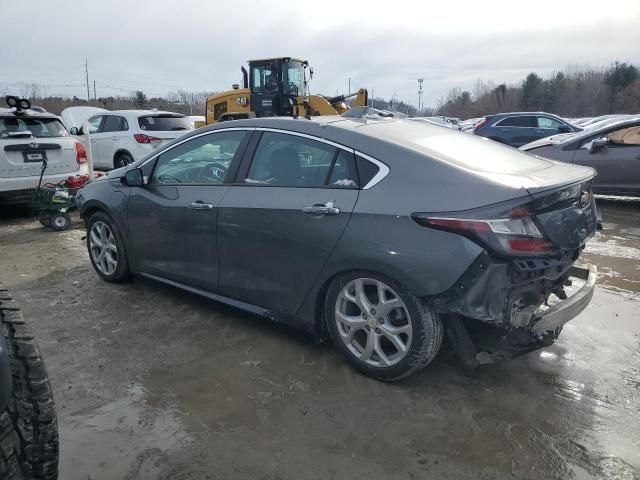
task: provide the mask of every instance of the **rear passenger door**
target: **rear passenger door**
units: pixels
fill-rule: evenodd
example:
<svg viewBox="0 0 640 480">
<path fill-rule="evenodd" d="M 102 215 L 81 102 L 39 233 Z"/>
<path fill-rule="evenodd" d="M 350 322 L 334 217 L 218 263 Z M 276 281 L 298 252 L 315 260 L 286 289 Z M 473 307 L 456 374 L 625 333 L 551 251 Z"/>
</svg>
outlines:
<svg viewBox="0 0 640 480">
<path fill-rule="evenodd" d="M 227 296 L 278 312 L 292 315 L 296 312 L 347 225 L 358 196 L 358 179 L 353 151 L 313 137 L 287 132 L 264 131 L 252 138 L 252 144 L 233 184 L 220 204 L 218 222 L 218 248 L 220 260 L 220 289 Z"/>
<path fill-rule="evenodd" d="M 496 126 L 500 132 L 499 137 L 511 146 L 519 147 L 528 143 L 537 138 L 543 138 L 541 137 L 536 137 L 535 131 L 537 127 L 536 117 L 533 115 L 516 115 L 514 116 L 507 117 L 497 123 Z"/>
</svg>

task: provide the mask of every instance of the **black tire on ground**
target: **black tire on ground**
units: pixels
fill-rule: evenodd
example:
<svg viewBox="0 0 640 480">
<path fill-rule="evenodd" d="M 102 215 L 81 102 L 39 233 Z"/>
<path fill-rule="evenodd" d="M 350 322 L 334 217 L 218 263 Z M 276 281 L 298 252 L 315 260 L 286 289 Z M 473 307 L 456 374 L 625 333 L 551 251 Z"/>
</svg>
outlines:
<svg viewBox="0 0 640 480">
<path fill-rule="evenodd" d="M 51 386 L 39 350 L 32 333 L 19 310 L 4 287 L 0 283 L 0 333 L 6 340 L 13 378 L 13 393 L 8 408 L 0 413 L 0 480 L 54 480 L 58 478 L 58 431 Z"/>
<path fill-rule="evenodd" d="M 71 223 L 70 216 L 65 212 L 54 212 L 50 214 L 49 221 L 49 227 L 55 231 L 63 231 L 68 229 Z"/>
<path fill-rule="evenodd" d="M 39 213 L 38 219 L 41 224 L 45 227 L 48 228 L 50 225 L 50 212 L 45 210 L 44 210 Z"/>
<path fill-rule="evenodd" d="M 385 381 L 396 381 L 411 376 L 427 366 L 436 356 L 441 346 L 443 335 L 443 325 L 438 315 L 419 298 L 413 295 L 401 284 L 383 275 L 365 271 L 353 271 L 338 276 L 333 280 L 328 290 L 324 307 L 324 318 L 333 343 L 346 359 L 359 371 L 374 378 Z M 356 278 L 365 278 L 378 280 L 383 282 L 394 290 L 400 297 L 404 303 L 411 318 L 412 330 L 412 337 L 409 350 L 405 357 L 396 364 L 389 367 L 375 367 L 367 364 L 356 358 L 346 346 L 339 334 L 335 319 L 335 308 L 339 293 L 343 287 Z"/>
<path fill-rule="evenodd" d="M 123 167 L 133 163 L 133 159 L 130 154 L 124 153 L 119 153 L 114 159 L 114 167 L 115 169 Z"/>
<path fill-rule="evenodd" d="M 109 215 L 102 211 L 97 211 L 90 216 L 87 222 L 87 232 L 86 241 L 90 260 L 94 269 L 103 280 L 112 283 L 120 283 L 125 282 L 131 279 L 132 275 L 130 271 L 127 254 L 122 236 L 116 224 Z M 105 274 L 97 267 L 91 251 L 90 242 L 91 228 L 98 221 L 105 222 L 115 237 L 118 254 L 118 263 L 115 271 L 111 274 Z"/>
</svg>

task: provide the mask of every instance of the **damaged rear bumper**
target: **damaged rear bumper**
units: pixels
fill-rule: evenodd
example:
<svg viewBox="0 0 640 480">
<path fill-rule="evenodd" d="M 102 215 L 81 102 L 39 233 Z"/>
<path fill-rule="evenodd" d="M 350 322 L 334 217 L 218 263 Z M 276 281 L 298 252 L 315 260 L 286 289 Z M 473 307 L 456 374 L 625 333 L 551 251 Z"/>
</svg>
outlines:
<svg viewBox="0 0 640 480">
<path fill-rule="evenodd" d="M 594 294 L 597 270 L 592 264 L 584 267 L 575 266 L 571 260 L 553 262 L 546 260 L 539 264 L 530 263 L 523 272 L 523 265 L 494 262 L 486 256 L 479 259 L 455 286 L 455 291 L 432 299 L 432 303 L 444 317 L 448 336 L 454 349 L 463 362 L 470 367 L 515 357 L 552 344 L 558 337 L 563 326 L 582 312 L 588 305 Z"/>
<path fill-rule="evenodd" d="M 534 323 L 531 328 L 532 332 L 538 334 L 544 334 L 545 332 L 554 331 L 581 313 L 588 305 L 594 293 L 597 274 L 597 268 L 593 265 L 589 265 L 584 268 L 573 266 L 569 272 L 569 278 L 574 277 L 584 281 L 584 285 L 570 297 L 555 304 L 546 309 Z"/>
</svg>

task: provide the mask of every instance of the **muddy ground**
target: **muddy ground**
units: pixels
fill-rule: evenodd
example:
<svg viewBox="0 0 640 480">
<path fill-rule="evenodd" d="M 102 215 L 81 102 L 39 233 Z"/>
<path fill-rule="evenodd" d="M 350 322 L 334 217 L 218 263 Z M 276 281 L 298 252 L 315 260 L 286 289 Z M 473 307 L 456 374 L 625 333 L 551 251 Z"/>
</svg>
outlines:
<svg viewBox="0 0 640 480">
<path fill-rule="evenodd" d="M 597 263 L 601 275 L 591 307 L 567 326 L 556 345 L 507 363 L 486 367 L 473 374 L 465 372 L 447 347 L 429 368 L 407 381 L 389 385 L 359 375 L 346 365 L 330 345 L 317 345 L 307 336 L 229 307 L 146 280 L 118 286 L 103 283 L 91 269 L 82 239 L 84 232 L 77 218 L 73 230 L 52 233 L 14 210 L 0 221 L 0 279 L 10 288 L 36 332 L 53 384 L 61 430 L 61 479 L 390 479 L 481 478 L 636 479 L 640 477 L 640 202 L 602 202 L 605 228 L 590 244 L 583 260 Z"/>
</svg>

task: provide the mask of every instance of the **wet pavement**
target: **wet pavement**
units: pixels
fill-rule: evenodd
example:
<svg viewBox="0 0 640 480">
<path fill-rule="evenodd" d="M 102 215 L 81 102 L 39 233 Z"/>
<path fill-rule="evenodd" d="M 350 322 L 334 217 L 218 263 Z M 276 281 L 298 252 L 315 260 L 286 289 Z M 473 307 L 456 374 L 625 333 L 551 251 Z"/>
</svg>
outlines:
<svg viewBox="0 0 640 480">
<path fill-rule="evenodd" d="M 79 222 L 69 232 L 53 233 L 18 215 L 0 220 L 0 278 L 11 290 L 36 332 L 53 384 L 60 425 L 62 479 L 373 479 L 478 478 L 640 479 L 640 201 L 602 202 L 605 231 L 591 241 L 581 261 L 596 262 L 601 276 L 594 298 L 587 310 L 567 326 L 554 346 L 505 363 L 485 367 L 473 373 L 465 372 L 447 347 L 424 372 L 398 384 L 384 384 L 353 372 L 330 345 L 316 345 L 309 337 L 238 310 L 143 279 L 122 286 L 103 283 L 90 267 Z"/>
</svg>

